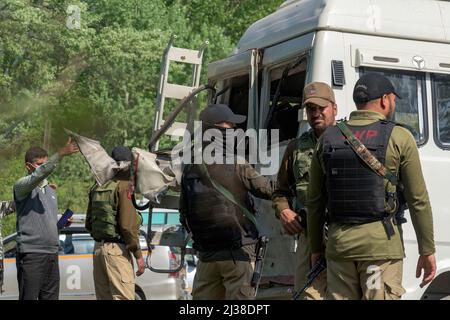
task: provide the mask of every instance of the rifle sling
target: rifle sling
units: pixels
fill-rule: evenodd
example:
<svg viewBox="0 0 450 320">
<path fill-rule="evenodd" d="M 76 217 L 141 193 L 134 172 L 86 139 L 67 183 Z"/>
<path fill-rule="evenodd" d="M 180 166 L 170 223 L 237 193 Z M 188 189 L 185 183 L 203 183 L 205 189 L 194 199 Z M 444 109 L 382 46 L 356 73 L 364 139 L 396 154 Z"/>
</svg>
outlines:
<svg viewBox="0 0 450 320">
<path fill-rule="evenodd" d="M 256 219 L 254 215 L 244 206 L 237 201 L 233 194 L 223 186 L 219 183 L 214 180 L 210 175 L 205 165 L 203 163 L 199 165 L 200 169 L 208 179 L 211 183 L 214 188 L 228 200 L 239 207 L 244 213 L 247 218 L 255 225 L 256 229 L 260 232 L 260 229 Z"/>
<path fill-rule="evenodd" d="M 367 148 L 353 133 L 346 125 L 343 121 L 337 122 L 337 126 L 340 130 L 346 139 L 353 150 L 369 167 L 371 169 L 380 176 L 387 179 L 391 183 L 395 186 L 398 186 L 399 184 L 397 177 L 376 158 Z"/>
</svg>

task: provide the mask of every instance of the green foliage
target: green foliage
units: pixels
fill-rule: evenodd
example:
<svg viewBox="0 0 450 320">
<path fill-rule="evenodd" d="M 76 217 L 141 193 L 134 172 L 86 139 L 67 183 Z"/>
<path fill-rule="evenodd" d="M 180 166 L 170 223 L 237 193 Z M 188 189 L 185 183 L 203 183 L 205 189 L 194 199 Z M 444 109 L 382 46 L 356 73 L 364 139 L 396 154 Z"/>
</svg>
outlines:
<svg viewBox="0 0 450 320">
<path fill-rule="evenodd" d="M 197 49 L 208 39 L 210 43 L 205 53 L 201 83 L 206 83 L 206 66 L 211 61 L 223 58 L 231 54 L 241 35 L 250 24 L 274 11 L 283 0 L 128 0 L 0 0 L 0 182 L 0 200 L 11 200 L 13 183 L 26 173 L 23 161 L 25 150 L 32 145 L 43 145 L 45 125 L 51 125 L 49 151 L 50 155 L 67 141 L 64 127 L 98 141 L 109 151 L 117 144 L 146 148 L 153 124 L 157 86 L 162 55 L 171 34 L 177 34 L 176 46 Z M 63 158 L 59 167 L 50 177 L 51 182 L 58 185 L 59 210 L 71 207 L 75 212 L 84 212 L 87 205 L 87 192 L 94 181 L 87 165 L 80 154 Z M 191 69 L 172 64 L 169 81 L 185 85 L 191 77 Z M 77 5 L 81 10 L 81 27 L 76 29 L 66 27 L 71 13 L 67 12 L 69 5 Z M 13 215 L 3 221 L 4 235 L 14 231 L 15 219 Z M 160 145 L 166 146 L 171 143 L 166 139 Z M 170 110 L 176 103 L 168 103 Z M 205 101 L 204 95 L 200 100 L 200 104 Z"/>
<path fill-rule="evenodd" d="M 0 223 L 2 230 L 2 235 L 4 235 L 5 236 L 15 232 L 16 228 L 16 214 L 12 214 L 3 218 L 3 219 Z"/>
</svg>

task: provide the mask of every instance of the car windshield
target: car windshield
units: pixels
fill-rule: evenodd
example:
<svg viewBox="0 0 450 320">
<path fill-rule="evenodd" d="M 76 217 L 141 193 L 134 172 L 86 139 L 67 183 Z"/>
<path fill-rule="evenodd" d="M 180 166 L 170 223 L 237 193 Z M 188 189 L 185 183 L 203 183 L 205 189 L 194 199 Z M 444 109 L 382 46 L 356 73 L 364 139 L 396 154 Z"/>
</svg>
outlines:
<svg viewBox="0 0 450 320">
<path fill-rule="evenodd" d="M 60 235 L 60 248 L 63 254 L 93 254 L 94 250 L 94 246 L 95 242 L 94 242 L 93 238 L 86 234 L 68 234 L 64 235 Z"/>
</svg>

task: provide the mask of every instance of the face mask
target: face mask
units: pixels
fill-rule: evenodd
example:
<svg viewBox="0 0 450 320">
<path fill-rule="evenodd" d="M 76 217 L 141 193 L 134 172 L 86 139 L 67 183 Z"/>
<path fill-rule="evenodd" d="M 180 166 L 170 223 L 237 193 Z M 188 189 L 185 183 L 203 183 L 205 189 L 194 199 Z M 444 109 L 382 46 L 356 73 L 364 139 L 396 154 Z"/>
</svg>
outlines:
<svg viewBox="0 0 450 320">
<path fill-rule="evenodd" d="M 229 158 L 234 159 L 236 155 L 239 144 L 238 137 L 232 134 L 234 129 L 231 129 L 215 127 L 213 129 L 215 133 L 211 135 L 211 141 L 205 141 L 204 146 L 212 147 L 213 149 L 222 153 L 220 157 Z M 230 159 L 226 162 L 229 163 Z M 236 162 L 233 159 L 232 162 Z"/>
<path fill-rule="evenodd" d="M 245 148 L 246 140 L 244 135 L 244 137 L 237 135 L 234 134 L 236 129 L 230 129 L 220 128 L 219 130 L 221 131 L 222 135 L 222 139 L 224 146 L 224 152 L 226 152 L 226 154 L 230 154 L 235 155 L 239 154 L 239 149 L 247 150 Z M 228 131 L 228 137 L 227 134 L 227 129 Z"/>
</svg>

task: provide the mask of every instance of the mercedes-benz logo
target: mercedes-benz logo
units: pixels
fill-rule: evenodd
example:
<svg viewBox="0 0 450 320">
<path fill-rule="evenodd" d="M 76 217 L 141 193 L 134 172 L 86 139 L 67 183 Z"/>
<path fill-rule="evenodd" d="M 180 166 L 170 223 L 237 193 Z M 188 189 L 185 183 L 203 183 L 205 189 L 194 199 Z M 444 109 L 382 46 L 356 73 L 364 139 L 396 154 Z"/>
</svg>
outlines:
<svg viewBox="0 0 450 320">
<path fill-rule="evenodd" d="M 414 56 L 412 59 L 413 64 L 417 69 L 422 70 L 425 66 L 425 62 L 423 58 L 419 56 Z"/>
</svg>

